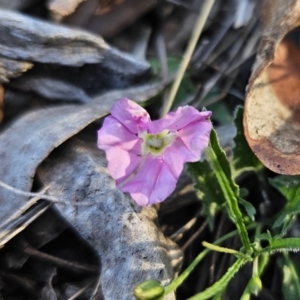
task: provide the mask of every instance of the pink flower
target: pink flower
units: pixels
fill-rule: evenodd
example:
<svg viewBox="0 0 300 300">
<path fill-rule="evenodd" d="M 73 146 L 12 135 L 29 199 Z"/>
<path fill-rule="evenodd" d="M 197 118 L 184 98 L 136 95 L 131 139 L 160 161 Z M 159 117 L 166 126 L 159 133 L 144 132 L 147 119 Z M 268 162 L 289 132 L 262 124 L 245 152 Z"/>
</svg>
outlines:
<svg viewBox="0 0 300 300">
<path fill-rule="evenodd" d="M 115 104 L 111 111 L 111 115 L 106 118 L 101 129 L 98 132 L 98 147 L 106 152 L 106 156 L 108 161 L 108 169 L 111 175 L 116 181 L 117 187 L 124 192 L 129 192 L 134 200 L 140 205 L 144 206 L 163 201 L 174 191 L 177 181 L 182 171 L 185 162 L 194 162 L 200 160 L 202 150 L 208 146 L 210 132 L 212 127 L 211 123 L 208 119 L 211 115 L 210 111 L 201 112 L 190 106 L 179 107 L 176 112 L 172 112 L 166 115 L 163 119 L 152 121 L 146 111 L 140 106 L 134 102 L 124 98 Z"/>
</svg>

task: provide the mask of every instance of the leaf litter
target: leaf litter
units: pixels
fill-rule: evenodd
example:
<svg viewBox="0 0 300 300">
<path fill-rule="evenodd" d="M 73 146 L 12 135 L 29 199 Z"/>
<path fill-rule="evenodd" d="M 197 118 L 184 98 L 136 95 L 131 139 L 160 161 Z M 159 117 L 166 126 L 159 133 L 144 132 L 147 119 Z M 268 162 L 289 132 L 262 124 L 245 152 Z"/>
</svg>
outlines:
<svg viewBox="0 0 300 300">
<path fill-rule="evenodd" d="M 147 101 L 150 114 L 157 118 L 169 91 L 169 83 L 175 79 L 167 63 L 170 57 L 181 59 L 202 6 L 202 1 L 150 1 L 146 3 L 132 0 L 116 1 L 68 1 L 64 0 L 28 1 L 2 1 L 0 13 L 0 66 L 1 100 L 0 156 L 2 164 L 1 181 L 23 193 L 16 193 L 1 186 L 0 237 L 0 296 L 4 299 L 19 297 L 23 299 L 105 299 L 132 299 L 132 288 L 143 279 L 154 278 L 168 284 L 178 273 L 182 264 L 184 269 L 198 254 L 202 240 L 212 241 L 234 229 L 224 214 L 218 186 L 210 185 L 213 173 L 198 178 L 202 200 L 197 199 L 190 177 L 184 171 L 174 193 L 160 207 L 141 209 L 130 198 L 119 191 L 107 171 L 104 153 L 96 149 L 95 133 L 115 102 L 124 96 L 139 102 Z M 297 161 L 297 113 L 289 114 L 297 107 L 296 96 L 287 103 L 284 96 L 297 81 L 298 48 L 282 38 L 298 25 L 298 1 L 289 0 L 281 7 L 279 1 L 264 1 L 261 45 L 259 49 L 258 14 L 261 1 L 249 0 L 216 0 L 195 50 L 174 105 L 191 104 L 200 109 L 203 105 L 213 110 L 213 103 L 221 113 L 213 119 L 214 125 L 221 125 L 221 143 L 235 162 L 236 180 L 241 186 L 241 204 L 247 209 L 255 207 L 255 218 L 265 218 L 280 211 L 281 216 L 294 216 L 298 209 L 285 210 L 284 197 L 262 183 L 255 157 L 242 158 L 246 145 L 241 124 L 242 110 L 234 126 L 226 120 L 233 120 L 231 113 L 237 104 L 243 104 L 244 92 L 257 49 L 258 55 L 247 92 L 244 118 L 245 134 L 250 147 L 262 162 L 270 169 L 287 174 L 298 174 Z M 233 262 L 229 256 L 214 253 L 194 271 L 194 275 L 173 294 L 168 295 L 165 299 L 187 299 L 219 279 Z M 252 271 L 246 266 L 231 282 L 225 293 L 229 299 L 238 299 Z M 280 269 L 275 260 L 271 264 L 275 271 L 270 284 L 265 283 L 259 299 L 272 295 L 281 295 Z M 266 119 L 263 124 L 269 125 L 272 115 L 286 124 L 277 132 L 265 130 L 258 123 L 258 112 Z M 151 73 L 149 61 L 154 59 L 160 61 L 161 69 L 155 76 Z M 237 250 L 240 245 L 238 239 L 234 238 L 223 245 Z M 288 230 L 294 230 L 292 218 L 285 221 Z M 260 135 L 253 135 L 253 128 L 259 128 Z M 200 185 L 208 180 L 208 191 Z M 266 110 L 261 114 L 261 105 L 265 102 Z M 284 144 L 280 141 L 288 140 L 294 144 Z M 178 245 L 166 236 L 173 236 Z M 232 139 L 236 130 L 235 147 Z M 292 266 L 285 262 L 285 270 Z M 291 79 L 285 77 L 287 69 Z M 211 202 L 211 196 L 219 201 Z M 266 143 L 272 143 L 272 150 Z M 278 164 L 278 150 L 281 160 Z M 283 84 L 275 82 L 279 78 Z M 276 105 L 269 103 L 275 99 Z"/>
</svg>

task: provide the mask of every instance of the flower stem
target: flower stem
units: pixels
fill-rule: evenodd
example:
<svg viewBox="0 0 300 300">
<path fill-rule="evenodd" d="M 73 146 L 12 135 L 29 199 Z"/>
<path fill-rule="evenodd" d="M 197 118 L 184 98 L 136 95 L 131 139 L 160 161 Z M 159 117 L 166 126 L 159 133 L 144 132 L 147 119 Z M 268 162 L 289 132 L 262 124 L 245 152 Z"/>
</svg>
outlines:
<svg viewBox="0 0 300 300">
<path fill-rule="evenodd" d="M 210 11 L 214 3 L 214 0 L 206 0 L 203 6 L 196 23 L 192 35 L 185 53 L 182 60 L 175 80 L 172 86 L 169 96 L 162 109 L 161 117 L 163 117 L 170 111 L 181 82 L 185 72 L 187 68 L 193 53 L 196 45 L 209 14 Z"/>
</svg>

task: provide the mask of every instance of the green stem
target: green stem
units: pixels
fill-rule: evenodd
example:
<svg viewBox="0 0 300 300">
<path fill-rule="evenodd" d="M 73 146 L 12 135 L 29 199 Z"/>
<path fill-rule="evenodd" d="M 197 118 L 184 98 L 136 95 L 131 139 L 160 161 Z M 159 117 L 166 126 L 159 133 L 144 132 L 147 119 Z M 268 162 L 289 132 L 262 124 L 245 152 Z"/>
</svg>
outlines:
<svg viewBox="0 0 300 300">
<path fill-rule="evenodd" d="M 190 274 L 198 264 L 210 251 L 209 249 L 206 249 L 201 252 L 187 268 L 173 281 L 167 286 L 165 287 L 165 291 L 164 295 L 166 295 L 177 289 L 184 281 Z M 232 237 L 234 236 L 239 232 L 235 230 L 227 234 L 216 240 L 214 244 L 218 245 Z M 249 230 L 254 228 L 258 225 L 255 223 L 253 223 L 246 227 Z"/>
<path fill-rule="evenodd" d="M 212 147 L 210 144 L 207 150 L 207 154 L 215 172 L 216 172 L 216 176 L 223 193 L 226 200 L 227 205 L 230 218 L 235 223 L 242 242 L 245 248 L 247 253 L 252 253 L 252 249 L 250 245 L 250 241 L 249 238 L 244 221 L 243 220 L 241 212 L 239 208 L 237 198 L 234 193 L 222 168 Z"/>
<path fill-rule="evenodd" d="M 213 296 L 219 292 L 225 289 L 229 282 L 240 268 L 247 260 L 243 258 L 238 258 L 236 261 L 228 270 L 219 281 L 218 281 L 210 287 L 208 288 L 204 291 L 188 299 L 189 300 L 203 300 L 211 298 Z"/>
</svg>

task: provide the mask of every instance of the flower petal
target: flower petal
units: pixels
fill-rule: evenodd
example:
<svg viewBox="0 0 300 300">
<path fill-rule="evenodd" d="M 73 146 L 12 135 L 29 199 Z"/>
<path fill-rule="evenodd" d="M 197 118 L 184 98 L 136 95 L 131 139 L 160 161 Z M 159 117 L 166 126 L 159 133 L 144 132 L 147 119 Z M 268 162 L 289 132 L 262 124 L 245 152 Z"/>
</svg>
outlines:
<svg viewBox="0 0 300 300">
<path fill-rule="evenodd" d="M 212 128 L 212 123 L 208 120 L 201 120 L 203 121 L 199 121 L 191 123 L 186 126 L 179 131 L 177 133 L 178 137 L 180 137 L 183 142 L 190 151 L 193 154 L 194 158 L 193 160 L 185 160 L 190 162 L 197 161 L 199 160 L 201 156 L 201 152 L 208 146 L 210 133 Z"/>
<path fill-rule="evenodd" d="M 146 130 L 146 124 L 151 121 L 150 117 L 146 110 L 136 103 L 126 98 L 122 98 L 121 100 L 116 103 L 113 107 L 111 111 L 111 115 L 126 127 L 130 131 L 135 134 L 137 134 L 142 131 Z"/>
<path fill-rule="evenodd" d="M 157 134 L 166 129 L 173 131 L 176 131 L 181 129 L 189 124 L 197 121 L 198 122 L 206 121 L 211 116 L 211 112 L 209 111 L 200 112 L 194 108 L 190 106 L 185 106 L 183 107 L 179 107 L 176 112 L 171 112 L 166 115 L 165 118 L 151 122 L 149 125 L 150 132 L 153 134 Z"/>
<path fill-rule="evenodd" d="M 135 170 L 140 163 L 141 159 L 140 155 L 141 153 L 141 146 L 142 140 L 132 133 L 117 120 L 113 117 L 109 115 L 104 121 L 102 128 L 98 132 L 98 147 L 106 152 L 106 157 L 108 161 L 108 169 L 111 175 L 117 182 L 121 181 Z"/>
<path fill-rule="evenodd" d="M 186 162 L 193 162 L 197 161 L 201 158 L 201 154 L 204 149 L 208 146 L 210 131 L 211 131 L 212 125 L 210 121 L 204 121 L 202 122 L 195 122 L 188 125 L 179 131 L 177 133 L 177 137 L 169 147 L 165 149 L 162 155 L 164 160 L 172 171 L 175 177 L 179 177 L 181 173 Z"/>
<path fill-rule="evenodd" d="M 140 205 L 143 206 L 150 205 L 156 203 L 161 202 L 167 198 L 174 190 L 176 186 L 177 178 L 174 177 L 173 173 L 168 166 L 161 157 L 154 157 L 150 154 L 147 155 L 145 163 L 135 177 L 129 182 L 124 186 L 120 189 L 125 192 L 129 192 L 134 200 Z"/>
<path fill-rule="evenodd" d="M 173 143 L 170 147 L 166 148 L 162 155 L 163 158 L 165 162 L 169 167 L 172 172 L 174 177 L 178 179 L 179 177 L 182 172 L 184 165 L 185 162 L 194 161 L 195 157 L 193 153 L 189 150 L 180 138 L 176 138 Z"/>
</svg>

